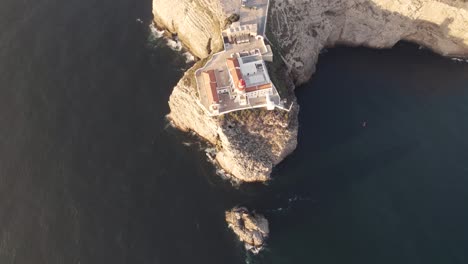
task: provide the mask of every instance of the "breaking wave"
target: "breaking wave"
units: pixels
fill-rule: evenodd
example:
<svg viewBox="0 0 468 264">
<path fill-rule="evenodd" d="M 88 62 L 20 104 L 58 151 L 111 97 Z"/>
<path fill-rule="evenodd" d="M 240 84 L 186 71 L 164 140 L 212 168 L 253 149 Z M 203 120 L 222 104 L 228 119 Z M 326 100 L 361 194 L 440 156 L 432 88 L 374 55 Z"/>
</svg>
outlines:
<svg viewBox="0 0 468 264">
<path fill-rule="evenodd" d="M 195 57 L 188 51 L 184 50 L 182 43 L 178 40 L 167 37 L 164 30 L 158 30 L 152 22 L 149 26 L 150 34 L 150 35 L 148 39 L 150 43 L 156 46 L 159 46 L 160 44 L 168 46 L 170 48 L 175 51 L 180 52 L 181 52 L 181 55 L 185 58 L 185 62 L 188 63 L 195 61 Z"/>
<path fill-rule="evenodd" d="M 468 59 L 462 58 L 451 58 L 452 61 L 463 63 L 468 63 Z"/>
<path fill-rule="evenodd" d="M 151 33 L 150 36 L 150 41 L 152 37 L 153 40 L 154 39 L 158 39 L 163 37 L 164 35 L 164 31 L 159 31 L 152 23 L 149 25 L 150 33 Z"/>
<path fill-rule="evenodd" d="M 186 60 L 187 63 L 195 61 L 195 57 L 189 52 L 188 51 L 182 54 L 185 56 Z"/>
</svg>

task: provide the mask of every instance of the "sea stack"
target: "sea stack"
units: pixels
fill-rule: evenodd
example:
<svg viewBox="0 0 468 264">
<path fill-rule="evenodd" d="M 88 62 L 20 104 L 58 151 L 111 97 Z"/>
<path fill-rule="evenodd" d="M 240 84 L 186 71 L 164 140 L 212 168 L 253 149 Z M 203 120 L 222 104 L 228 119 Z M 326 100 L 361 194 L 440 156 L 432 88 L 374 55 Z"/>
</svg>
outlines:
<svg viewBox="0 0 468 264">
<path fill-rule="evenodd" d="M 238 237 L 240 241 L 244 242 L 245 248 L 255 254 L 259 253 L 264 246 L 267 238 L 269 234 L 269 227 L 267 219 L 263 215 L 253 212 L 249 212 L 247 208 L 243 207 L 236 207 L 226 212 L 226 222 L 228 223 L 228 227 L 231 228 Z"/>
</svg>

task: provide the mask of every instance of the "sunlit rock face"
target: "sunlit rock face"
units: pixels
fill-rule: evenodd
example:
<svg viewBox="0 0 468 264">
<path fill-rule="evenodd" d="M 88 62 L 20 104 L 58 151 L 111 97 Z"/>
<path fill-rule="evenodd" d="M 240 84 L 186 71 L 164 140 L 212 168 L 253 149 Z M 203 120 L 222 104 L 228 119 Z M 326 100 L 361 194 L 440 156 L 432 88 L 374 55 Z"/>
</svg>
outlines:
<svg viewBox="0 0 468 264">
<path fill-rule="evenodd" d="M 176 127 L 186 131 L 193 131 L 205 139 L 216 147 L 216 153 L 214 158 L 217 162 L 234 180 L 244 182 L 257 182 L 268 181 L 273 168 L 295 149 L 297 144 L 298 120 L 298 104 L 293 104 L 290 112 L 279 110 L 270 111 L 262 109 L 245 110 L 235 112 L 217 117 L 209 117 L 197 103 L 196 89 L 188 80 L 187 73 L 174 89 L 170 97 L 169 104 L 171 111 L 168 117 Z"/>
<path fill-rule="evenodd" d="M 242 243 L 243 241 L 246 248 L 254 253 L 259 253 L 264 246 L 269 235 L 269 225 L 267 219 L 263 215 L 255 213 L 250 212 L 244 207 L 235 207 L 225 213 L 226 219 L 228 226 L 237 236 Z"/>
<path fill-rule="evenodd" d="M 408 40 L 429 48 L 444 56 L 468 57 L 468 3 L 462 0 L 271 0 L 267 26 L 267 38 L 280 54 L 273 59 L 285 61 L 288 75 L 282 77 L 286 82 L 298 84 L 308 81 L 314 72 L 320 51 L 325 47 L 341 44 L 379 48 L 391 47 L 400 40 Z M 171 111 L 169 117 L 175 125 L 181 129 L 193 131 L 217 147 L 215 159 L 222 168 L 238 180 L 248 182 L 269 180 L 272 168 L 293 151 L 297 144 L 298 116 L 299 106 L 293 103 L 292 111 L 286 114 L 276 111 L 251 110 L 221 117 L 209 117 L 197 103 L 196 83 L 191 81 L 193 73 L 189 71 L 174 89 L 169 101 Z M 154 20 L 158 25 L 178 34 L 179 39 L 199 58 L 205 58 L 214 52 L 222 49 L 221 32 L 225 24 L 225 20 L 230 14 L 224 9 L 222 0 L 153 0 L 153 8 Z"/>
<path fill-rule="evenodd" d="M 334 0 L 327 1 L 315 0 L 272 0 L 271 13 L 269 19 L 269 26 L 281 49 L 297 84 L 307 81 L 313 74 L 320 50 L 325 47 L 337 44 L 345 44 L 353 46 L 366 46 L 376 48 L 386 48 L 391 47 L 400 40 L 408 40 L 427 47 L 440 54 L 447 56 L 468 56 L 468 3 L 461 0 Z"/>
<path fill-rule="evenodd" d="M 221 32 L 224 26 L 226 15 L 221 5 L 219 0 L 153 0 L 153 11 L 154 19 L 158 26 L 163 28 L 173 33 L 177 33 L 180 39 L 190 50 L 194 55 L 200 58 L 207 57 L 211 51 L 215 51 L 220 50 L 223 46 L 221 36 Z"/>
</svg>

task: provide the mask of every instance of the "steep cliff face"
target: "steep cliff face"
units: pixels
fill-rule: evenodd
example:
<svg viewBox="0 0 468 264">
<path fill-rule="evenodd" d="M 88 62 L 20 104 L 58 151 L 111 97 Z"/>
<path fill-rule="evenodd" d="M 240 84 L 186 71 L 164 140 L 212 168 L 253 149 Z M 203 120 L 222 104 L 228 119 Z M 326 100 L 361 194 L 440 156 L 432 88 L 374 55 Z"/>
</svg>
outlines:
<svg viewBox="0 0 468 264">
<path fill-rule="evenodd" d="M 187 46 L 193 54 L 200 58 L 205 58 L 213 51 L 217 51 L 222 49 L 223 45 L 221 37 L 221 33 L 226 16 L 223 10 L 219 0 L 153 0 L 153 9 L 154 19 L 158 26 L 162 27 L 173 33 L 177 33 L 181 41 Z"/>
<path fill-rule="evenodd" d="M 438 53 L 448 56 L 468 56 L 468 2 L 461 0 L 331 0 L 327 1 L 315 0 L 272 0 L 269 20 L 269 24 L 272 34 L 277 40 L 284 56 L 298 84 L 307 81 L 315 70 L 315 66 L 319 53 L 322 48 L 340 43 L 355 46 L 361 45 L 376 48 L 382 48 L 391 47 L 400 40 L 408 40 L 427 47 Z"/>
<path fill-rule="evenodd" d="M 356 46 L 361 45 L 377 48 L 391 47 L 400 40 L 409 40 L 430 48 L 436 52 L 449 56 L 468 56 L 468 4 L 463 0 L 287 0 L 270 0 L 270 11 L 267 28 L 267 36 L 284 59 L 292 78 L 286 82 L 299 84 L 308 80 L 314 72 L 319 53 L 322 48 L 340 43 Z M 193 131 L 217 146 L 218 151 L 216 158 L 220 165 L 234 176 L 244 181 L 264 181 L 269 179 L 272 168 L 295 149 L 298 125 L 297 117 L 299 108 L 296 103 L 291 112 L 252 110 L 239 112 L 216 118 L 208 117 L 196 103 L 197 95 L 192 68 L 183 78 L 174 89 L 169 102 L 171 110 L 169 117 L 180 129 Z M 226 17 L 231 14 L 224 11 L 220 0 L 153 0 L 153 11 L 156 23 L 172 32 L 177 32 L 180 38 L 197 57 L 204 58 L 222 47 L 220 35 Z"/>
<path fill-rule="evenodd" d="M 269 180 L 272 168 L 281 161 L 294 150 L 297 144 L 297 136 L 298 122 L 297 117 L 298 107 L 296 103 L 290 112 L 280 111 L 270 111 L 258 109 L 235 112 L 217 117 L 209 117 L 196 102 L 197 94 L 189 71 L 178 83 L 170 97 L 169 104 L 171 111 L 169 118 L 180 129 L 193 131 L 217 147 L 216 159 L 223 169 L 236 178 L 242 181 L 248 182 Z"/>
<path fill-rule="evenodd" d="M 213 51 L 219 51 L 223 46 L 221 37 L 221 33 L 226 16 L 223 10 L 219 0 L 179 0 L 175 1 L 167 0 L 153 0 L 153 9 L 154 19 L 157 25 L 167 30 L 172 33 L 177 33 L 180 39 L 190 50 L 194 55 L 200 58 L 205 58 Z"/>
</svg>

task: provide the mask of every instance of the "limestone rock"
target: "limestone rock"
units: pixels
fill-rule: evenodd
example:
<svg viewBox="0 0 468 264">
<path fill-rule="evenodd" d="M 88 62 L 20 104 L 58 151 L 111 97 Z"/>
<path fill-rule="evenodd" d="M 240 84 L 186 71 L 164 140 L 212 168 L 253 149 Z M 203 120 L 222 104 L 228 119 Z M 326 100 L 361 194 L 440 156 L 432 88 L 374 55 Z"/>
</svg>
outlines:
<svg viewBox="0 0 468 264">
<path fill-rule="evenodd" d="M 295 78 L 297 84 L 305 82 L 313 75 L 320 50 L 325 47 L 342 43 L 353 46 L 366 46 L 376 48 L 387 48 L 391 47 L 400 40 L 408 40 L 427 47 L 440 54 L 447 56 L 468 56 L 468 2 L 461 0 L 333 0 L 326 1 L 317 0 L 271 0 L 271 7 L 269 21 L 269 26 Z"/>
<path fill-rule="evenodd" d="M 223 46 L 221 36 L 221 32 L 224 26 L 225 20 L 228 15 L 224 12 L 219 0 L 153 0 L 153 9 L 154 19 L 158 26 L 164 28 L 173 33 L 177 33 L 179 38 L 190 50 L 193 54 L 200 58 L 205 58 L 213 51 L 219 51 Z"/>
<path fill-rule="evenodd" d="M 248 182 L 269 181 L 272 168 L 280 162 L 295 149 L 297 143 L 298 121 L 297 117 L 298 107 L 295 103 L 290 113 L 279 110 L 270 111 L 259 109 L 240 111 L 217 117 L 209 117 L 197 103 L 196 88 L 188 81 L 190 77 L 188 72 L 175 87 L 170 97 L 169 104 L 171 111 L 168 117 L 179 129 L 193 131 L 217 147 L 215 159 L 224 170 L 240 181 Z"/>
<path fill-rule="evenodd" d="M 246 208 L 242 207 L 236 207 L 226 212 L 226 222 L 228 223 L 228 227 L 231 228 L 238 237 L 240 241 L 244 242 L 246 249 L 250 250 L 254 253 L 258 253 L 262 249 L 269 234 L 269 230 L 268 223 L 267 219 L 263 216 L 259 214 L 254 213 L 250 213 Z"/>
<path fill-rule="evenodd" d="M 461 0 L 277 0 L 270 0 L 270 12 L 267 25 L 267 35 L 273 46 L 278 49 L 287 66 L 292 81 L 298 84 L 306 82 L 314 72 L 319 53 L 325 47 L 342 43 L 354 46 L 360 45 L 376 48 L 384 48 L 391 47 L 400 40 L 408 40 L 427 47 L 442 55 L 464 57 L 468 56 L 468 2 Z M 176 126 L 184 130 L 194 131 L 217 147 L 216 160 L 223 169 L 242 181 L 265 181 L 269 179 L 272 168 L 294 150 L 297 144 L 298 114 L 299 107 L 295 104 L 292 111 L 285 115 L 277 111 L 266 112 L 259 110 L 242 111 L 234 114 L 216 118 L 207 116 L 196 102 L 196 83 L 188 81 L 194 73 L 189 71 L 177 85 L 170 98 L 169 104 L 171 111 L 169 117 Z M 230 1 L 210 0 L 153 0 L 153 14 L 156 23 L 172 32 L 177 33 L 180 40 L 198 57 L 204 58 L 223 47 L 220 35 L 225 19 L 234 12 L 226 7 Z"/>
</svg>

